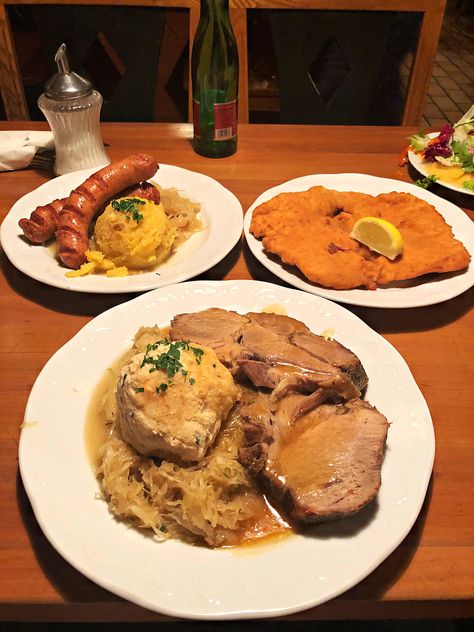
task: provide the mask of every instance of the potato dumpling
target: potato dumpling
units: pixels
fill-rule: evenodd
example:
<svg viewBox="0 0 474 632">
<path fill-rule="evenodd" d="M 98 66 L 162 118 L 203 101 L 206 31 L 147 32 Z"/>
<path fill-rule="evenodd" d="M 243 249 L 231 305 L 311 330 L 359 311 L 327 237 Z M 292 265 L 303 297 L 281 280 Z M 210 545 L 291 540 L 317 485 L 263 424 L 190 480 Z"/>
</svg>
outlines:
<svg viewBox="0 0 474 632">
<path fill-rule="evenodd" d="M 156 204 L 152 201 L 136 197 L 113 200 L 97 220 L 94 232 L 94 238 L 98 250 L 104 254 L 106 258 L 112 260 L 117 267 L 124 266 L 130 269 L 140 270 L 152 267 L 163 261 L 170 253 L 176 234 L 161 204 Z"/>
</svg>

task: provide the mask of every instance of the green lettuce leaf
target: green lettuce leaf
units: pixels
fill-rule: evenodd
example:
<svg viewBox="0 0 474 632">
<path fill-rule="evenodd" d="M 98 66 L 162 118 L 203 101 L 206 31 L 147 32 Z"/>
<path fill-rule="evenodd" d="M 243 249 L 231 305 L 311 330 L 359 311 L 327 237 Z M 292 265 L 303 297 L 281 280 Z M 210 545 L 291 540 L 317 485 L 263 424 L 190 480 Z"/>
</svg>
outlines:
<svg viewBox="0 0 474 632">
<path fill-rule="evenodd" d="M 416 185 L 424 189 L 427 189 L 434 183 L 439 179 L 436 175 L 431 175 L 419 180 L 415 181 L 415 185 Z"/>
<path fill-rule="evenodd" d="M 474 154 L 470 153 L 470 145 L 467 141 L 461 142 L 453 140 L 452 144 L 452 148 L 453 152 L 456 162 L 460 165 L 464 172 L 469 173 L 474 172 Z"/>
<path fill-rule="evenodd" d="M 425 148 L 428 143 L 429 139 L 421 130 L 420 132 L 409 137 L 410 144 L 414 151 L 417 152 L 421 151 Z"/>
</svg>

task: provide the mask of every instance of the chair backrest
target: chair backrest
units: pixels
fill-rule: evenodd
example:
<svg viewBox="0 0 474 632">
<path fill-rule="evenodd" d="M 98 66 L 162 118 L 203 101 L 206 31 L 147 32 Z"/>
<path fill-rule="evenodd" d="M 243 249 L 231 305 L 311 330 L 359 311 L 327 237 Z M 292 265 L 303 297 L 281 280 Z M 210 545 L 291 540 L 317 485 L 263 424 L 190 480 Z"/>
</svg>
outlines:
<svg viewBox="0 0 474 632">
<path fill-rule="evenodd" d="M 417 12 L 423 15 L 409 80 L 402 121 L 403 125 L 418 125 L 420 122 L 437 48 L 445 8 L 447 0 L 230 0 L 231 17 L 239 51 L 240 70 L 239 87 L 239 121 L 246 123 L 249 119 L 247 11 L 251 9 L 358 11 L 378 11 Z M 6 5 L 19 4 L 15 0 L 0 0 L 0 90 L 8 119 L 28 119 L 29 115 L 7 12 Z M 189 9 L 189 42 L 193 41 L 199 17 L 200 0 L 48 0 L 47 4 L 54 5 L 89 4 L 94 5 L 125 6 L 126 5 Z M 19 0 L 20 4 L 45 4 L 40 0 Z M 191 95 L 188 97 L 188 121 L 192 118 Z"/>
<path fill-rule="evenodd" d="M 156 99 L 161 102 L 170 98 L 164 87 L 173 69 L 173 65 L 188 43 L 193 41 L 199 18 L 200 0 L 46 0 L 0 0 L 0 92 L 7 119 L 14 120 L 28 120 L 30 117 L 19 65 L 7 7 L 15 5 L 56 5 L 60 6 L 83 5 L 117 7 L 149 7 L 165 9 L 189 9 L 188 36 L 183 43 L 180 37 L 174 37 L 174 26 L 179 19 L 178 15 L 173 16 L 175 23 L 171 19 L 171 29 L 165 30 L 163 37 L 164 63 L 160 64 L 156 81 Z M 192 107 L 189 99 L 188 108 L 188 120 L 191 120 Z M 182 31 L 182 23 L 178 25 L 177 31 Z M 191 46 L 189 46 L 189 61 L 191 53 Z M 111 68 L 120 72 L 119 68 Z"/>
<path fill-rule="evenodd" d="M 239 104 L 239 118 L 241 122 L 249 122 L 249 94 L 247 24 L 246 12 L 250 9 L 279 10 L 305 10 L 400 12 L 420 13 L 422 17 L 416 48 L 409 78 L 401 124 L 406 125 L 416 125 L 420 124 L 438 44 L 446 4 L 446 0 L 230 0 L 231 14 L 239 52 L 240 67 Z"/>
</svg>

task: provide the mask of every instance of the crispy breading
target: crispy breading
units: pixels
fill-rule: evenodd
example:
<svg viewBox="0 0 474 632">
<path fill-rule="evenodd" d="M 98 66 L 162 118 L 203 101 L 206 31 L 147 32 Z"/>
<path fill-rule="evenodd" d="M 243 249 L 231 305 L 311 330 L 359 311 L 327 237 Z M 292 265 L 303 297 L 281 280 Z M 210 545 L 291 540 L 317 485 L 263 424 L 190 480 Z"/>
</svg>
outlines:
<svg viewBox="0 0 474 632">
<path fill-rule="evenodd" d="M 454 238 L 451 228 L 433 206 L 411 194 L 394 192 L 375 196 L 354 192 L 340 192 L 316 186 L 307 191 L 281 194 L 258 206 L 253 212 L 250 231 L 256 238 L 262 238 L 264 248 L 280 257 L 283 263 L 297 266 L 308 280 L 333 289 L 348 289 L 364 286 L 371 289 L 392 281 L 415 278 L 423 274 L 449 272 L 461 270 L 469 264 L 470 256 L 463 244 Z M 394 224 L 401 232 L 404 243 L 403 253 L 393 261 L 372 251 L 349 236 L 355 222 L 363 216 L 380 217 Z"/>
</svg>

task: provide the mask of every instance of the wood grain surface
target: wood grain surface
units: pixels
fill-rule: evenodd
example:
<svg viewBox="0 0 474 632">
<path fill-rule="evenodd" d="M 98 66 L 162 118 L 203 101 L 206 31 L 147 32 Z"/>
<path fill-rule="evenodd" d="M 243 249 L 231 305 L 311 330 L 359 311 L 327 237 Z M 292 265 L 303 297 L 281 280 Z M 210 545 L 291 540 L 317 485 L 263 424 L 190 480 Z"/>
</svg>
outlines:
<svg viewBox="0 0 474 632">
<path fill-rule="evenodd" d="M 437 449 L 434 470 L 427 497 L 417 522 L 403 543 L 372 574 L 354 588 L 329 603 L 289 618 L 301 620 L 367 618 L 461 617 L 474 615 L 474 470 L 472 466 L 474 391 L 474 318 L 472 309 L 474 293 L 472 289 L 445 303 L 422 308 L 393 310 L 347 307 L 388 340 L 405 358 L 430 407 L 436 433 Z M 98 295 L 67 292 L 44 285 L 18 272 L 2 253 L 0 287 L 0 385 L 3 407 L 0 440 L 0 621 L 147 621 L 168 619 L 125 602 L 92 583 L 66 563 L 47 541 L 37 524 L 19 476 L 17 455 L 20 425 L 30 390 L 44 363 L 90 319 L 112 306 L 132 297 L 128 295 Z M 216 161 L 195 155 L 190 144 L 192 130 L 189 124 L 112 124 L 103 124 L 103 137 L 112 160 L 137 151 L 151 152 L 161 162 L 203 172 L 219 181 L 237 196 L 245 209 L 266 189 L 294 177 L 315 173 L 358 172 L 408 181 L 417 176 L 398 165 L 398 156 L 413 128 L 389 128 L 243 125 L 239 127 L 239 146 L 236 155 Z M 198 278 L 207 279 L 256 279 L 279 282 L 254 259 L 244 244 L 239 244 L 222 262 Z M 0 216 L 2 220 L 16 200 L 50 178 L 48 174 L 30 170 L 0 173 Z M 432 191 L 462 207 L 473 219 L 472 198 L 437 186 Z M 0 123 L 0 129 L 46 129 L 42 124 L 23 122 Z"/>
</svg>

